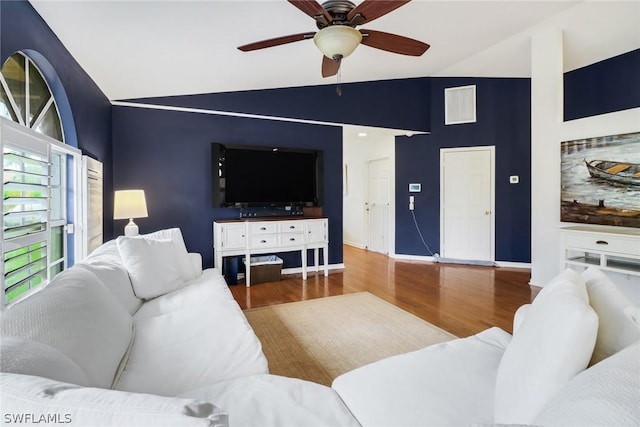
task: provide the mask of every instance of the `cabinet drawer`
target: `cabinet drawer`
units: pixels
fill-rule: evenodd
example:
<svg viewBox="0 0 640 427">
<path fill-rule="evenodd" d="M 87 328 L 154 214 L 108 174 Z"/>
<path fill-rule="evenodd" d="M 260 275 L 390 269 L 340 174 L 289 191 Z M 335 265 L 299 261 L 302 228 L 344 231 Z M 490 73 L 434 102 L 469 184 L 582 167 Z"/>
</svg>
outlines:
<svg viewBox="0 0 640 427">
<path fill-rule="evenodd" d="M 280 233 L 302 233 L 304 230 L 304 221 L 283 221 L 278 224 Z"/>
<path fill-rule="evenodd" d="M 286 233 L 279 236 L 280 240 L 279 247 L 291 246 L 296 246 L 304 244 L 304 233 Z"/>
<path fill-rule="evenodd" d="M 258 222 L 249 224 L 251 235 L 277 233 L 277 222 Z"/>
<path fill-rule="evenodd" d="M 272 247 L 276 246 L 278 243 L 278 235 L 258 235 L 251 237 L 251 248 L 255 248 Z"/>
<path fill-rule="evenodd" d="M 631 239 L 608 235 L 594 235 L 572 234 L 567 234 L 566 239 L 566 246 L 574 248 L 597 251 L 612 252 L 640 256 L 640 242 L 636 239 Z"/>
</svg>

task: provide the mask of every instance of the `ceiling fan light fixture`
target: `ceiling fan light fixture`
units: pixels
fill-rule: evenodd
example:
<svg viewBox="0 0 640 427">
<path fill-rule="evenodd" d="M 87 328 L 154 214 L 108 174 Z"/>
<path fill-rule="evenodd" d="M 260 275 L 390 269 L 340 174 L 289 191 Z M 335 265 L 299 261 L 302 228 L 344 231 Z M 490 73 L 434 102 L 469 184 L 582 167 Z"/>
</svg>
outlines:
<svg viewBox="0 0 640 427">
<path fill-rule="evenodd" d="M 331 59 L 341 58 L 345 58 L 351 54 L 361 42 L 362 38 L 362 34 L 356 29 L 352 27 L 344 25 L 332 25 L 322 29 L 315 34 L 314 38 L 314 42 L 320 51 L 327 57 Z"/>
</svg>

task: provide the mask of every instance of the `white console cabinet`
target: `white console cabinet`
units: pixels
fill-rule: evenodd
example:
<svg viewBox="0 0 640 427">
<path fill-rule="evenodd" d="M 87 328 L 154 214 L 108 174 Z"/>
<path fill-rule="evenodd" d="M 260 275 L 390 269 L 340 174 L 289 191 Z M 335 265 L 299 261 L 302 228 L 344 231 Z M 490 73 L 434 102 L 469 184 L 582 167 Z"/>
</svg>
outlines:
<svg viewBox="0 0 640 427">
<path fill-rule="evenodd" d="M 576 226 L 562 229 L 563 250 L 562 261 L 563 268 L 569 266 L 577 266 L 585 268 L 595 266 L 603 270 L 632 275 L 640 276 L 640 231 L 621 229 L 614 227 L 595 228 Z"/>
<path fill-rule="evenodd" d="M 323 249 L 324 269 L 324 275 L 328 276 L 328 219 L 324 218 L 299 218 L 301 219 L 245 220 L 214 221 L 214 267 L 222 270 L 222 261 L 225 256 L 244 256 L 246 260 L 246 269 L 245 278 L 246 286 L 250 287 L 250 261 L 251 255 L 282 252 L 299 251 L 301 255 L 303 281 L 307 279 L 307 250 L 314 249 L 314 270 L 319 271 L 319 250 Z"/>
</svg>

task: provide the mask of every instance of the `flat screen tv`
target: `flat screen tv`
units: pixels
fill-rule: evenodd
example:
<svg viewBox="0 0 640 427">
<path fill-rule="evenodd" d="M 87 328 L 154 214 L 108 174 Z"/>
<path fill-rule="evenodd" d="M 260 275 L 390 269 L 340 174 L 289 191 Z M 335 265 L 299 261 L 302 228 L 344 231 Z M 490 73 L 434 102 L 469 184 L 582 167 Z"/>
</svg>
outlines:
<svg viewBox="0 0 640 427">
<path fill-rule="evenodd" d="M 257 207 L 280 206 L 321 206 L 323 197 L 323 152 L 319 150 L 296 149 L 279 147 L 225 145 L 218 143 L 212 143 L 212 191 L 214 207 Z"/>
</svg>

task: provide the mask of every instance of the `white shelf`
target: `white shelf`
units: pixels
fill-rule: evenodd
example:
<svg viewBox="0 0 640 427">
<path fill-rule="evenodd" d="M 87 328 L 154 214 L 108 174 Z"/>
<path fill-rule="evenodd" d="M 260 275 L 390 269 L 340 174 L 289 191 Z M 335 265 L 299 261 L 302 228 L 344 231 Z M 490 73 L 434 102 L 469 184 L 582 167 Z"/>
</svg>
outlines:
<svg viewBox="0 0 640 427">
<path fill-rule="evenodd" d="M 640 276 L 640 231 L 623 229 L 618 229 L 614 227 L 600 228 L 581 227 L 570 227 L 562 229 L 563 241 L 562 266 L 576 266 L 586 268 L 593 266 L 600 268 L 601 270 Z"/>
</svg>

